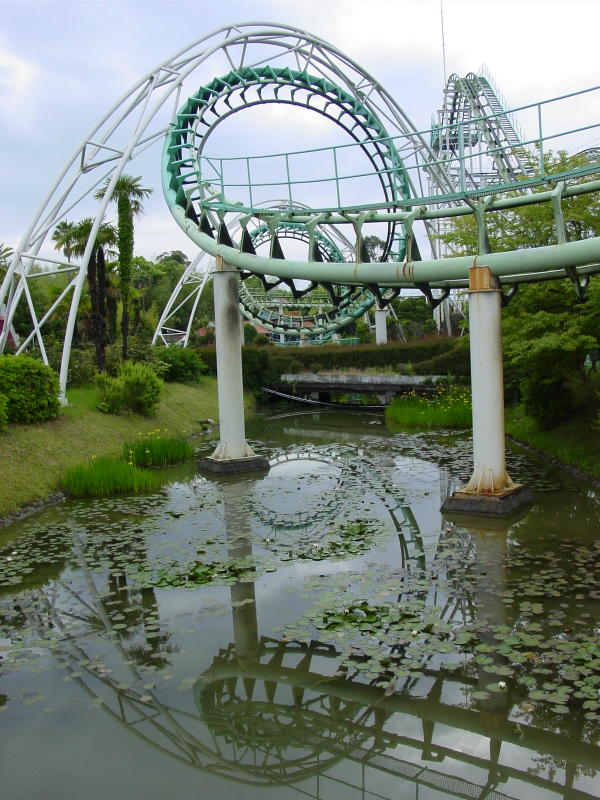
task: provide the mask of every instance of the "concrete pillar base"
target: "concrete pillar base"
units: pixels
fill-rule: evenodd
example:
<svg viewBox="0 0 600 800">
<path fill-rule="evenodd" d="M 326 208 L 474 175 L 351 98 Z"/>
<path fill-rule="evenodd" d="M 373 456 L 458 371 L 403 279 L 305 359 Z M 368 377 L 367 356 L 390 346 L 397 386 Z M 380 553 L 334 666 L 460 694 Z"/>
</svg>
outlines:
<svg viewBox="0 0 600 800">
<path fill-rule="evenodd" d="M 270 468 L 269 460 L 264 457 L 254 455 L 254 456 L 239 458 L 219 459 L 211 456 L 203 458 L 199 461 L 198 466 L 201 471 L 219 475 L 228 475 L 249 472 L 268 472 Z"/>
<path fill-rule="evenodd" d="M 469 491 L 465 489 L 456 491 L 445 500 L 440 510 L 445 514 L 468 514 L 492 517 L 507 516 L 535 502 L 535 495 L 529 488 L 523 485 L 515 485 L 508 490 L 491 493 L 480 493 Z"/>
</svg>

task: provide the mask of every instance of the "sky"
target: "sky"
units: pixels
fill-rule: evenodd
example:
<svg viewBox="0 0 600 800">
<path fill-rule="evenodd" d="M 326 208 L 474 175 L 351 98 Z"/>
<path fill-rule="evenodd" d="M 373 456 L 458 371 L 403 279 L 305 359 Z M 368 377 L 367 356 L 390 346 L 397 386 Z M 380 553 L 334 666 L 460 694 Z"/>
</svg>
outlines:
<svg viewBox="0 0 600 800">
<path fill-rule="evenodd" d="M 194 2 L 133 0 L 6 2 L 0 4 L 0 243 L 16 246 L 40 203 L 69 156 L 109 107 L 149 70 L 192 41 L 225 24 L 254 21 L 286 23 L 316 34 L 336 46 L 377 78 L 419 128 L 427 128 L 441 101 L 445 74 L 476 72 L 484 62 L 512 108 L 599 84 L 597 32 L 600 28 L 600 3 L 556 0 L 488 1 L 443 0 L 445 63 L 442 54 L 440 0 L 281 0 L 272 3 L 249 0 L 198 0 Z M 136 230 L 136 253 L 152 258 L 165 250 L 180 249 L 192 256 L 195 249 L 171 219 L 158 182 L 160 148 L 142 178 L 156 189 Z M 247 116 L 246 125 L 255 125 L 258 138 L 266 122 L 275 152 L 285 149 L 286 124 L 307 147 L 319 147 L 320 127 L 297 127 L 292 116 L 279 116 L 273 108 L 267 114 Z M 228 148 L 234 153 L 240 139 L 232 128 Z M 128 171 L 138 175 L 135 162 Z M 277 147 L 277 133 L 285 140 Z"/>
</svg>

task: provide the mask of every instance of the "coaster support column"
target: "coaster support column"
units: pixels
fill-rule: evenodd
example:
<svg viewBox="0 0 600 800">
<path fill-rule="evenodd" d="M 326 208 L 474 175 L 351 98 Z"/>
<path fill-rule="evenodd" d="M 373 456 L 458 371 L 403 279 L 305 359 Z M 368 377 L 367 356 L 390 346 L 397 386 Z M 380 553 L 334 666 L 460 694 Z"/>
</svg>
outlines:
<svg viewBox="0 0 600 800">
<path fill-rule="evenodd" d="M 227 265 L 221 256 L 216 256 L 215 271 L 213 275 L 219 418 L 220 442 L 210 457 L 201 460 L 200 468 L 217 473 L 233 473 L 269 469 L 268 459 L 256 456 L 245 440 L 245 428 L 241 346 L 241 317 L 239 309 L 239 279 L 237 270 Z"/>
<path fill-rule="evenodd" d="M 466 488 L 470 491 L 483 492 L 501 492 L 513 484 L 506 472 L 504 418 L 504 399 L 501 334 L 501 303 L 500 292 L 488 267 L 474 267 L 469 270 L 469 316 L 473 435 L 474 473 Z"/>
<path fill-rule="evenodd" d="M 456 492 L 443 503 L 442 512 L 467 512 L 485 515 L 502 515 L 507 514 L 533 501 L 533 495 L 529 489 L 512 481 L 506 470 L 504 416 L 504 399 L 501 330 L 501 292 L 488 266 L 477 266 L 469 269 L 469 316 L 474 468 L 473 475 L 465 488 Z"/>
<path fill-rule="evenodd" d="M 387 337 L 387 316 L 388 312 L 386 308 L 376 308 L 374 313 L 375 319 L 375 327 L 376 343 L 377 345 L 386 344 L 388 340 Z"/>
</svg>

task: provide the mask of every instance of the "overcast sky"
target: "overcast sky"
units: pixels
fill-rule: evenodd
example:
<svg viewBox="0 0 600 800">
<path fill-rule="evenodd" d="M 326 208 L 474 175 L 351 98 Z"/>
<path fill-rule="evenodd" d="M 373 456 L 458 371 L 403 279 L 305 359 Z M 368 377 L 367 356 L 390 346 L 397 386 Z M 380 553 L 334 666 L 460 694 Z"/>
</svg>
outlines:
<svg viewBox="0 0 600 800">
<path fill-rule="evenodd" d="M 425 128 L 440 105 L 444 80 L 439 0 L 282 0 L 262 3 L 251 0 L 139 1 L 19 2 L 0 2 L 0 241 L 14 246 L 64 162 L 98 119 L 141 76 L 193 40 L 224 24 L 256 20 L 294 25 L 328 40 L 378 78 L 418 127 Z M 484 61 L 512 107 L 599 84 L 598 49 L 600 2 L 564 2 L 560 0 L 504 2 L 443 0 L 447 74 L 476 71 Z M 171 220 L 158 185 L 136 233 L 136 251 L 148 257 L 179 247 L 191 255 L 195 250 Z M 314 130 L 309 147 L 319 146 Z M 133 164 L 130 173 L 138 174 Z"/>
</svg>

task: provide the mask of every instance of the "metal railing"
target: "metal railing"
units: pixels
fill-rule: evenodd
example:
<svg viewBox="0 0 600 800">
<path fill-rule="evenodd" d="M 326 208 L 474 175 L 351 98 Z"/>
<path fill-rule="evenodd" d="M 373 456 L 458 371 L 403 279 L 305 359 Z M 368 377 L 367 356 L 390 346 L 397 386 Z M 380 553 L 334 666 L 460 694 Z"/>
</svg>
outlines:
<svg viewBox="0 0 600 800">
<path fill-rule="evenodd" d="M 193 177 L 195 186 L 190 197 L 208 209 L 250 212 L 256 211 L 260 193 L 287 197 L 290 209 L 309 204 L 313 212 L 362 210 L 453 203 L 465 197 L 521 191 L 556 181 L 577 179 L 600 171 L 600 158 L 557 171 L 548 168 L 547 155 L 554 146 L 575 153 L 581 149 L 583 141 L 600 135 L 600 121 L 588 121 L 567 129 L 558 129 L 552 118 L 571 118 L 572 114 L 564 111 L 569 101 L 580 97 L 583 101 L 579 107 L 595 109 L 600 98 L 600 85 L 588 89 L 476 118 L 402 135 L 319 148 L 253 156 L 227 157 L 201 156 L 197 167 L 180 176 L 188 181 Z M 505 182 L 499 175 L 484 187 L 475 178 L 496 154 L 514 151 L 514 145 L 499 144 L 494 147 L 477 135 L 476 124 L 493 122 L 508 115 L 528 115 L 537 130 L 521 143 L 519 150 L 525 149 L 532 168 L 532 176 Z M 427 195 L 381 199 L 379 177 L 397 175 L 403 171 L 413 187 L 424 185 L 424 176 L 443 173 L 451 189 Z M 357 167 L 359 157 L 365 158 L 371 145 L 376 145 L 389 154 L 388 167 L 375 172 L 368 167 Z M 313 174 L 317 166 L 321 177 L 308 179 L 299 158 L 308 155 L 312 158 Z M 433 132 L 439 141 L 436 157 L 431 158 L 433 151 L 423 151 L 422 138 L 430 139 Z M 307 203 L 307 189 L 311 190 L 315 202 Z M 365 202 L 367 188 L 372 196 Z M 323 201 L 324 187 L 329 196 Z"/>
</svg>

